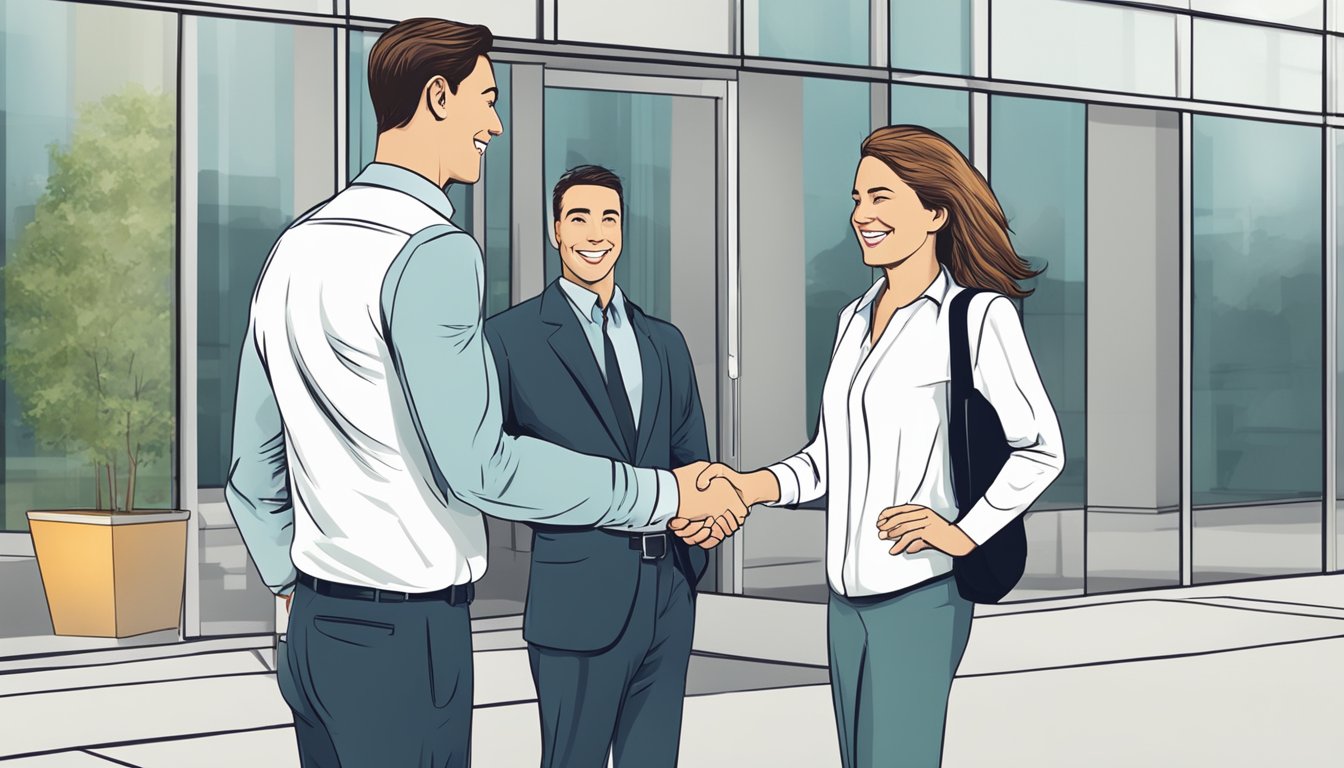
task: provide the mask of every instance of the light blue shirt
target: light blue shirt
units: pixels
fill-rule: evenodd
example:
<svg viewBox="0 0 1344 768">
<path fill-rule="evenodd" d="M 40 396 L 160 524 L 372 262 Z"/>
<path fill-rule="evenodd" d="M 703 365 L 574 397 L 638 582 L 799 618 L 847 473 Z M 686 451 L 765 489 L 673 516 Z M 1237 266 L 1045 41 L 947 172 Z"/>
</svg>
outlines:
<svg viewBox="0 0 1344 768">
<path fill-rule="evenodd" d="M 298 570 L 326 580 L 408 592 L 424 592 L 479 579 L 486 566 L 486 537 L 481 512 L 512 520 L 573 526 L 662 528 L 678 507 L 678 491 L 672 474 L 578 453 L 536 439 L 503 434 L 496 370 L 482 330 L 483 264 L 476 241 L 451 223 L 452 210 L 442 189 L 405 168 L 374 163 L 349 188 L 296 222 L 278 241 L 257 288 L 241 357 L 226 500 L 263 581 L 276 593 L 291 591 Z"/>
<path fill-rule="evenodd" d="M 626 303 L 620 288 L 615 286 L 608 307 L 609 316 L 607 333 L 611 338 L 613 348 L 631 407 L 634 424 L 638 426 L 641 412 L 643 385 L 641 357 L 637 341 L 630 323 Z M 559 286 L 568 298 L 583 329 L 604 379 L 607 375 L 602 327 L 602 310 L 598 303 L 597 294 L 561 276 Z"/>
</svg>

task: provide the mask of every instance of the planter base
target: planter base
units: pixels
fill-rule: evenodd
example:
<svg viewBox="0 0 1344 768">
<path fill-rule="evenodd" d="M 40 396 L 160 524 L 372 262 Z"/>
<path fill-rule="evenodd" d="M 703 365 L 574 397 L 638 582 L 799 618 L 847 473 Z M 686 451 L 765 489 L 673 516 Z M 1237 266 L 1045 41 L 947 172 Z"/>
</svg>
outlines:
<svg viewBox="0 0 1344 768">
<path fill-rule="evenodd" d="M 186 539 L 188 511 L 118 513 L 100 512 L 33 511 L 28 513 L 30 529 L 55 633 L 61 635 L 121 638 L 179 627 L 185 572 Z"/>
</svg>

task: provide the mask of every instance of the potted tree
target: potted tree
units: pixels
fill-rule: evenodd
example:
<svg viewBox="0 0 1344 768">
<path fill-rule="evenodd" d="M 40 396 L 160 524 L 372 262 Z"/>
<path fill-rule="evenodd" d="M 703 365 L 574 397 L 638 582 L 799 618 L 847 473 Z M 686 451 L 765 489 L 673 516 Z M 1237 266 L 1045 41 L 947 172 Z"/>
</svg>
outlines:
<svg viewBox="0 0 1344 768">
<path fill-rule="evenodd" d="M 38 442 L 69 455 L 84 455 L 92 469 L 94 509 L 30 510 L 29 525 L 55 632 L 62 635 L 122 637 L 178 627 L 184 582 L 187 513 L 183 511 L 136 509 L 144 467 L 171 459 L 174 423 L 175 118 L 172 98 L 134 85 L 82 109 L 67 148 L 50 147 L 51 175 L 13 258 L 4 268 L 7 333 L 5 375 Z M 158 490 L 167 496 L 168 473 L 161 472 Z"/>
</svg>

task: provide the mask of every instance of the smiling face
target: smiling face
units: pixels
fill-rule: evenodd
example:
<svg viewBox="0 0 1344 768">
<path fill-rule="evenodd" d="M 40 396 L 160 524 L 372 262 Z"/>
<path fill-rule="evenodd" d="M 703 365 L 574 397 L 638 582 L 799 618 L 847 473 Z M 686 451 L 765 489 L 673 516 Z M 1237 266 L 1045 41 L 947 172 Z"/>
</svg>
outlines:
<svg viewBox="0 0 1344 768">
<path fill-rule="evenodd" d="M 480 56 L 471 74 L 462 81 L 455 94 L 447 88 L 447 82 L 441 77 L 434 78 L 428 85 L 430 104 L 434 105 L 438 131 L 437 141 L 442 169 L 442 176 L 453 182 L 474 183 L 480 178 L 481 159 L 490 140 L 502 133 L 502 124 L 495 110 L 498 92 L 490 61 L 487 56 Z"/>
<path fill-rule="evenodd" d="M 947 222 L 946 211 L 926 209 L 916 193 L 885 162 L 869 156 L 862 159 L 857 169 L 853 194 L 855 205 L 851 222 L 862 249 L 865 264 L 872 267 L 890 267 L 899 265 L 927 244 L 931 246 L 933 235 Z"/>
<path fill-rule="evenodd" d="M 591 285 L 601 282 L 611 274 L 621 253 L 622 243 L 621 198 L 614 189 L 602 186 L 579 184 L 565 190 L 561 202 L 561 214 L 555 225 L 556 239 L 565 277 L 577 283 Z"/>
</svg>

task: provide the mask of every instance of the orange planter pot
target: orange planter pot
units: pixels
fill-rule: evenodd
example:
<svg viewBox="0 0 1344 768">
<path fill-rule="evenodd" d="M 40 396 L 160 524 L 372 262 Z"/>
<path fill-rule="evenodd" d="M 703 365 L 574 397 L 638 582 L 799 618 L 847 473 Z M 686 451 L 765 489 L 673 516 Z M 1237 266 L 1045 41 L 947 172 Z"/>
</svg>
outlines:
<svg viewBox="0 0 1344 768">
<path fill-rule="evenodd" d="M 188 511 L 108 512 L 86 511 L 29 511 L 27 516 L 55 634 L 118 638 L 179 628 L 184 585 Z"/>
</svg>

